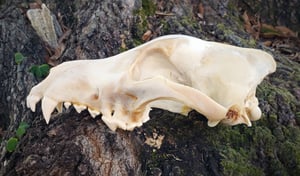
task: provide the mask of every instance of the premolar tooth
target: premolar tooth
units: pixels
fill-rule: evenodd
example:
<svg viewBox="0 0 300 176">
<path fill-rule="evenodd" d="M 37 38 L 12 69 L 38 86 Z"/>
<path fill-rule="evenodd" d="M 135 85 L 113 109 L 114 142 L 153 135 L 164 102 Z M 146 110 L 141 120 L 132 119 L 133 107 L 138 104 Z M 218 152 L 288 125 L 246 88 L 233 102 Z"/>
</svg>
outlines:
<svg viewBox="0 0 300 176">
<path fill-rule="evenodd" d="M 113 131 L 116 131 L 117 127 L 116 123 L 115 123 L 110 120 L 112 119 L 104 115 L 102 115 L 102 119 L 103 121 L 108 127 L 109 128 Z"/>
<path fill-rule="evenodd" d="M 64 105 L 67 110 L 72 104 L 69 102 L 64 102 Z"/>
<path fill-rule="evenodd" d="M 78 113 L 80 113 L 87 108 L 85 107 L 87 106 L 81 105 L 79 105 L 73 104 L 74 107 Z"/>
<path fill-rule="evenodd" d="M 94 118 L 98 115 L 100 114 L 100 112 L 96 110 L 91 110 L 93 109 L 88 108 L 88 110 L 91 116 Z"/>
<path fill-rule="evenodd" d="M 56 107 L 57 110 L 60 114 L 62 112 L 63 108 L 63 103 L 62 102 L 58 103 L 58 105 Z"/>
</svg>

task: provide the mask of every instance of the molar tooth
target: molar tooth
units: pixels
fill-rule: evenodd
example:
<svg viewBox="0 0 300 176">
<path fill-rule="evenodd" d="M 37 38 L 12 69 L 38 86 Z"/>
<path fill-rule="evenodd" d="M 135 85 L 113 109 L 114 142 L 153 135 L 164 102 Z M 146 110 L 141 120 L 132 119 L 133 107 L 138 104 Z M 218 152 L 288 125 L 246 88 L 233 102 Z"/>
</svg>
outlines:
<svg viewBox="0 0 300 176">
<path fill-rule="evenodd" d="M 88 110 L 91 116 L 94 118 L 98 115 L 100 114 L 100 112 L 96 110 L 91 110 L 93 109 L 88 108 Z"/>
<path fill-rule="evenodd" d="M 72 104 L 71 102 L 64 102 L 64 105 L 67 110 Z"/>
<path fill-rule="evenodd" d="M 74 107 L 77 112 L 80 113 L 87 108 L 85 107 L 87 106 L 81 105 L 73 104 Z"/>
</svg>

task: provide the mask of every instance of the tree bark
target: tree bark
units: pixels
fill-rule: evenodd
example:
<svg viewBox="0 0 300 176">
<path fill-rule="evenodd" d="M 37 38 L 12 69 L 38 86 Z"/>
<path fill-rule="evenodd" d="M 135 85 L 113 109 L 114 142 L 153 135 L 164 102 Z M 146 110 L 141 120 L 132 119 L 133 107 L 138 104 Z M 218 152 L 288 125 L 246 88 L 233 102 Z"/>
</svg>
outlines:
<svg viewBox="0 0 300 176">
<path fill-rule="evenodd" d="M 260 1 L 247 2 L 234 0 L 222 1 L 209 1 L 193 0 L 189 1 L 159 0 L 117 0 L 112 2 L 107 0 L 43 1 L 57 19 L 64 31 L 72 31 L 63 39 L 64 47 L 56 62 L 60 63 L 70 60 L 105 58 L 134 47 L 146 41 L 144 33 L 151 30 L 150 39 L 163 35 L 178 33 L 195 36 L 203 39 L 229 43 L 234 45 L 264 49 L 273 54 L 278 64 L 277 71 L 259 86 L 257 93 L 264 116 L 250 128 L 243 126 L 228 127 L 220 125 L 214 128 L 207 127 L 205 117 L 193 111 L 187 117 L 157 109 L 150 112 L 151 120 L 132 132 L 118 130 L 112 133 L 99 118 L 92 119 L 86 111 L 78 114 L 72 108 L 60 114 L 54 114 L 48 126 L 43 120 L 40 105 L 35 113 L 26 108 L 25 99 L 31 88 L 41 80 L 28 71 L 31 66 L 47 63 L 53 53 L 37 34 L 25 14 L 29 7 L 30 3 L 17 0 L 15 1 L 1 1 L 0 23 L 0 138 L 3 131 L 0 149 L 0 175 L 217 175 L 300 175 L 300 169 L 300 103 L 300 80 L 299 49 L 292 47 L 292 43 L 299 44 L 299 38 L 269 39 L 260 39 L 255 41 L 244 29 L 241 17 L 244 10 L 260 13 L 251 3 L 258 5 Z M 296 7 L 300 4 L 295 1 L 287 6 L 295 12 L 290 22 L 282 24 L 282 20 L 270 20 L 267 15 L 283 15 L 270 8 L 261 16 L 262 20 L 273 25 L 286 25 L 296 31 L 300 29 L 295 23 L 300 18 Z M 19 124 L 23 121 L 30 125 L 25 134 L 19 141 L 15 151 L 9 153 L 5 147 L 10 137 L 14 137 Z M 289 41 L 291 53 L 283 52 L 276 47 L 277 42 Z M 14 60 L 14 55 L 18 51 L 26 57 L 19 65 Z M 271 39 L 273 48 L 265 47 L 262 42 Z M 288 4 L 281 3 L 280 8 Z M 274 0 L 267 0 L 274 5 Z"/>
</svg>

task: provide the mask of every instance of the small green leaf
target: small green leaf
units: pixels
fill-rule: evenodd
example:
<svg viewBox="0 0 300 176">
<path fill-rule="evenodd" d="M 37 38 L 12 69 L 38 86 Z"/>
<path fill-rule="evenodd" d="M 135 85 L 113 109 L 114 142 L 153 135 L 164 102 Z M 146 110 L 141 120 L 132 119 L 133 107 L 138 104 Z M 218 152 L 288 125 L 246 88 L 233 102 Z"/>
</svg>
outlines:
<svg viewBox="0 0 300 176">
<path fill-rule="evenodd" d="M 38 66 L 37 65 L 33 65 L 29 70 L 29 72 L 33 73 L 34 74 L 38 68 Z"/>
<path fill-rule="evenodd" d="M 43 64 L 39 66 L 40 72 L 41 72 L 41 76 L 44 77 L 48 75 L 49 73 L 50 68 L 48 64 Z"/>
<path fill-rule="evenodd" d="M 26 129 L 23 127 L 19 127 L 16 132 L 16 135 L 20 140 L 22 136 L 26 133 Z"/>
<path fill-rule="evenodd" d="M 17 52 L 16 54 L 15 52 L 14 58 L 15 56 L 15 61 L 18 65 L 19 64 L 23 61 L 25 57 L 19 52 Z"/>
<path fill-rule="evenodd" d="M 32 66 L 29 71 L 33 73 L 36 77 L 41 78 L 46 77 L 49 73 L 50 68 L 48 64 L 43 64 L 38 66 L 36 65 Z"/>
<path fill-rule="evenodd" d="M 15 150 L 18 143 L 18 139 L 13 137 L 11 137 L 7 142 L 6 146 L 6 150 L 9 152 L 13 152 Z"/>
<path fill-rule="evenodd" d="M 20 122 L 19 127 L 21 127 L 27 129 L 29 126 L 29 124 L 25 122 Z"/>
<path fill-rule="evenodd" d="M 39 69 L 37 65 L 32 66 L 29 70 L 29 72 L 33 73 L 35 77 L 36 76 L 37 76 L 38 69 Z"/>
<path fill-rule="evenodd" d="M 19 126 L 16 132 L 16 135 L 20 140 L 21 138 L 26 132 L 26 129 L 30 126 L 25 122 L 21 122 L 19 125 Z"/>
</svg>

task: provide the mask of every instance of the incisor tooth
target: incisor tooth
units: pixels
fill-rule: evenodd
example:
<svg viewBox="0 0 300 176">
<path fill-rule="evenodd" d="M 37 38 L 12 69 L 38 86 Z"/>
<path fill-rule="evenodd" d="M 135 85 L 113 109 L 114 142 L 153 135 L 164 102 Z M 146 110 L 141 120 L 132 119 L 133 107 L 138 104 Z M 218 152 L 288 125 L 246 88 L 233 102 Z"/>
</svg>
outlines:
<svg viewBox="0 0 300 176">
<path fill-rule="evenodd" d="M 69 102 L 64 102 L 64 105 L 67 110 L 72 104 Z"/>
<path fill-rule="evenodd" d="M 87 106 L 81 105 L 79 105 L 73 104 L 74 107 L 78 113 L 80 113 L 87 108 L 85 107 Z"/>
<path fill-rule="evenodd" d="M 88 110 L 91 116 L 94 118 L 98 115 L 100 114 L 100 112 L 96 110 L 91 110 L 93 109 L 88 108 Z"/>
<path fill-rule="evenodd" d="M 34 113 L 36 108 L 36 103 L 42 98 L 39 96 L 30 94 L 27 98 L 26 100 L 27 102 L 26 101 L 27 107 L 29 107 Z"/>
</svg>

